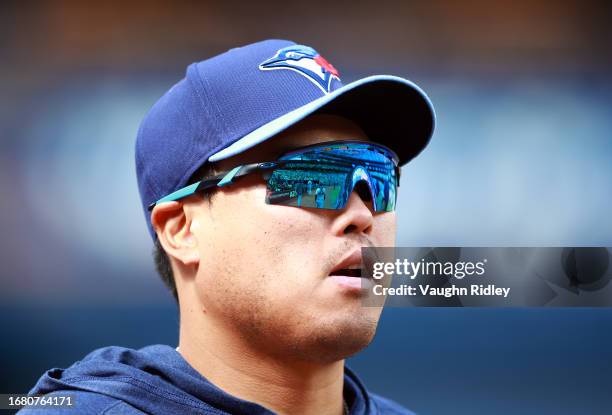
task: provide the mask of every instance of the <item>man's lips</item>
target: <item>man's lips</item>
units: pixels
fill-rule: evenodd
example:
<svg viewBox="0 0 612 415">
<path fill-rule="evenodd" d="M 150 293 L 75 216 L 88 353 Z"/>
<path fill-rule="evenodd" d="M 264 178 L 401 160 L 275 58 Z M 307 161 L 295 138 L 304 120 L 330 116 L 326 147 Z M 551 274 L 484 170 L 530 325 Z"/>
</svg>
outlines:
<svg viewBox="0 0 612 415">
<path fill-rule="evenodd" d="M 332 269 L 328 275 L 333 276 L 341 276 L 356 277 L 360 278 L 361 276 L 362 259 L 361 248 L 353 251 L 345 257 Z"/>
</svg>

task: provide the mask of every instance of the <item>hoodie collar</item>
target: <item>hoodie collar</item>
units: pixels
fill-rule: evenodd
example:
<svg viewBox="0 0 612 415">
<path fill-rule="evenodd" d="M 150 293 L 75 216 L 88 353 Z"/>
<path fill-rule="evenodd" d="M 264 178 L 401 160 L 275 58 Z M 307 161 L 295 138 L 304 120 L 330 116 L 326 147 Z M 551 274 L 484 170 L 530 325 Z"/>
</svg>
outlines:
<svg viewBox="0 0 612 415">
<path fill-rule="evenodd" d="M 101 394 L 126 402 L 140 410 L 151 414 L 190 413 L 195 411 L 221 415 L 228 414 L 273 415 L 273 412 L 255 403 L 240 399 L 225 392 L 200 375 L 174 348 L 166 345 L 153 345 L 137 350 L 114 346 L 96 350 L 66 369 L 52 369 L 46 372 L 30 392 L 36 394 L 44 394 L 56 391 L 87 391 Z M 344 383 L 344 398 L 349 406 L 351 415 L 374 414 L 378 412 L 372 403 L 364 386 L 354 372 L 345 366 Z"/>
</svg>

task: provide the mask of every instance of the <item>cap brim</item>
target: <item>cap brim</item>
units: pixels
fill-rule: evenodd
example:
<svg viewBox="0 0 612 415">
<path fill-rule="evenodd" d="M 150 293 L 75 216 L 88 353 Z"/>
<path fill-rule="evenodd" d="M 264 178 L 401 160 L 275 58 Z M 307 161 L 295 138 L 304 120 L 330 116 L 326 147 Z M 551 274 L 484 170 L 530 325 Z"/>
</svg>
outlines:
<svg viewBox="0 0 612 415">
<path fill-rule="evenodd" d="M 351 83 L 269 122 L 251 132 L 224 149 L 209 157 L 208 161 L 214 162 L 228 158 L 243 152 L 268 139 L 316 112 L 340 115 L 354 121 L 361 127 L 371 140 L 387 146 L 398 154 L 401 165 L 406 164 L 424 149 L 432 136 L 435 125 L 435 113 L 432 103 L 423 90 L 410 81 L 399 77 L 387 75 L 377 75 L 364 78 Z"/>
</svg>

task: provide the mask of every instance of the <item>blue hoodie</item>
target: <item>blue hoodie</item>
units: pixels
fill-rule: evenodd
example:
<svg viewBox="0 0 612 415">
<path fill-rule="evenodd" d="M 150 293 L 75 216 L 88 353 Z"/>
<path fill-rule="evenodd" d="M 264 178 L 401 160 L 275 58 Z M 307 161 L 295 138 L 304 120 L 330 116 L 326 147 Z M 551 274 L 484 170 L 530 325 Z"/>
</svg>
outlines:
<svg viewBox="0 0 612 415">
<path fill-rule="evenodd" d="M 30 393 L 52 396 L 65 396 L 69 393 L 74 399 L 72 408 L 45 409 L 45 415 L 115 415 L 156 414 L 165 415 L 180 414 L 243 415 L 273 415 L 272 411 L 254 403 L 231 396 L 208 381 L 186 362 L 174 348 L 164 345 L 153 345 L 137 350 L 113 346 L 96 350 L 66 369 L 51 369 L 42 376 Z M 345 366 L 344 385 L 344 397 L 349 406 L 351 415 L 413 415 L 413 413 L 393 402 L 369 392 L 353 372 Z M 20 415 L 39 415 L 41 411 L 34 409 L 22 409 Z"/>
</svg>

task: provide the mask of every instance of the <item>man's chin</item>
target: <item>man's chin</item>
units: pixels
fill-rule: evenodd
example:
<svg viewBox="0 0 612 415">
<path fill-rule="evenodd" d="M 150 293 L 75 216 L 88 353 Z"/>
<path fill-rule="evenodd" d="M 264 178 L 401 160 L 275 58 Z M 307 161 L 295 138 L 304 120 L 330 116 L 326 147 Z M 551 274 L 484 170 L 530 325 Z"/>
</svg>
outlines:
<svg viewBox="0 0 612 415">
<path fill-rule="evenodd" d="M 319 329 L 316 333 L 312 333 L 311 340 L 308 349 L 310 349 L 307 358 L 314 359 L 320 363 L 330 363 L 347 358 L 359 352 L 369 345 L 375 334 L 378 321 L 378 314 L 376 318 L 370 316 L 363 315 L 359 316 L 352 316 L 349 318 L 334 322 Z"/>
</svg>

